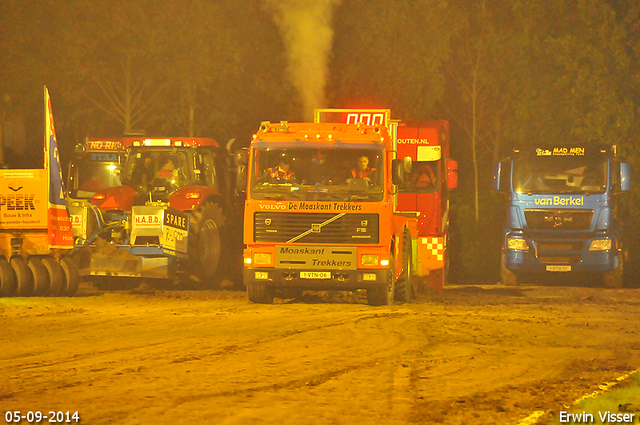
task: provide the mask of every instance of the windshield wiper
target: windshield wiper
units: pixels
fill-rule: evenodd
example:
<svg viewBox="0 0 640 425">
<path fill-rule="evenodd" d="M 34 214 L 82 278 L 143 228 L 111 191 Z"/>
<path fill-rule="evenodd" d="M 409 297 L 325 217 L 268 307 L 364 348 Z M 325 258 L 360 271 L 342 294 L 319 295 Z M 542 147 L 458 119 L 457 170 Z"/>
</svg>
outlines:
<svg viewBox="0 0 640 425">
<path fill-rule="evenodd" d="M 351 195 L 350 198 L 351 201 L 364 200 L 368 200 L 370 197 L 370 195 Z"/>
<path fill-rule="evenodd" d="M 279 200 L 283 199 L 283 195 L 278 193 L 265 193 L 264 196 L 266 199 L 270 199 Z"/>
</svg>

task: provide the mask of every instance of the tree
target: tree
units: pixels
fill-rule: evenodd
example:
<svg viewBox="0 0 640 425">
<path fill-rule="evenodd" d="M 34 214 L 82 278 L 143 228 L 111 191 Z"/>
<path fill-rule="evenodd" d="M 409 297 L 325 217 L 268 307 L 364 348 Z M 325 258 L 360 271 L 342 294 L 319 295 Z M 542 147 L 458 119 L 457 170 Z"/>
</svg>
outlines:
<svg viewBox="0 0 640 425">
<path fill-rule="evenodd" d="M 379 0 L 352 0 L 341 4 L 336 11 L 334 53 L 330 66 L 329 101 L 335 107 L 374 107 L 391 109 L 394 117 L 404 119 L 421 119 L 434 117 L 437 104 L 444 92 L 445 82 L 442 65 L 449 52 L 449 40 L 456 22 L 452 17 L 451 7 L 447 1 L 423 0 L 406 0 L 390 2 Z"/>
</svg>

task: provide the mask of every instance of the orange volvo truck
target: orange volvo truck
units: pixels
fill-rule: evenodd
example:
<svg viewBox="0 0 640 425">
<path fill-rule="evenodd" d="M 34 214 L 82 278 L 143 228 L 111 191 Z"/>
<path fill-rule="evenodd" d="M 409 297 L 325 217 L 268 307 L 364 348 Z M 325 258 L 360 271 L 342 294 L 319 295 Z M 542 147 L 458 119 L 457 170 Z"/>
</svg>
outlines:
<svg viewBox="0 0 640 425">
<path fill-rule="evenodd" d="M 395 134 L 397 123 L 390 120 L 390 110 L 375 110 L 377 120 L 368 122 L 262 123 L 241 163 L 247 164 L 247 194 L 244 217 L 244 280 L 250 301 L 258 303 L 272 303 L 279 289 L 346 290 L 366 289 L 369 305 L 389 305 L 395 300 L 409 301 L 412 293 L 411 281 L 412 235 L 416 237 L 417 219 L 415 214 L 396 213 L 398 188 L 402 185 L 407 162 L 396 158 Z M 330 114 L 337 110 L 316 110 L 316 122 L 320 114 Z"/>
</svg>

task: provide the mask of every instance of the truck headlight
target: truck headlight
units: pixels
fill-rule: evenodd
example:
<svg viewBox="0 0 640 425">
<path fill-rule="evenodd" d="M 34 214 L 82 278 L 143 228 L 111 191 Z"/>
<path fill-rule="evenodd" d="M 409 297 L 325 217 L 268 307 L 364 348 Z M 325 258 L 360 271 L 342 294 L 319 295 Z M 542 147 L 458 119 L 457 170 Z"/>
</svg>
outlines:
<svg viewBox="0 0 640 425">
<path fill-rule="evenodd" d="M 379 258 L 377 254 L 366 254 L 362 255 L 361 260 L 362 265 L 371 266 L 377 266 Z"/>
<path fill-rule="evenodd" d="M 596 239 L 591 242 L 589 249 L 589 251 L 603 251 L 610 250 L 612 247 L 612 240 L 610 239 Z"/>
<path fill-rule="evenodd" d="M 529 247 L 525 239 L 521 238 L 508 238 L 507 241 L 507 247 L 508 249 L 524 251 L 528 251 Z"/>
<path fill-rule="evenodd" d="M 254 264 L 259 265 L 266 265 L 271 264 L 271 254 L 269 253 L 255 253 L 253 257 L 253 260 Z"/>
</svg>

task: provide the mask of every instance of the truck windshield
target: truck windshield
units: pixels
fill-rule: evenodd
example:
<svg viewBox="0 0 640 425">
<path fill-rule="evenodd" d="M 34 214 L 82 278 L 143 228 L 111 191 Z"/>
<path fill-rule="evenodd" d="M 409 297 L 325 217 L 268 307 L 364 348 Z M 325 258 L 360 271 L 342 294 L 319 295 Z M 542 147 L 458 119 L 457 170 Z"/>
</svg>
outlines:
<svg viewBox="0 0 640 425">
<path fill-rule="evenodd" d="M 410 173 L 405 172 L 404 179 L 404 183 L 399 188 L 399 193 L 433 193 L 438 191 L 440 187 L 440 174 L 439 161 L 422 161 L 418 162 L 414 161 Z"/>
<path fill-rule="evenodd" d="M 579 156 L 518 157 L 514 160 L 513 171 L 513 190 L 519 193 L 602 193 L 606 190 L 607 180 L 607 161 L 605 157 L 599 155 L 593 157 Z"/>
<path fill-rule="evenodd" d="M 68 189 L 74 198 L 87 199 L 91 198 L 97 191 L 110 187 L 121 186 L 120 177 L 116 172 L 117 162 L 106 162 L 92 161 L 87 158 L 81 158 L 73 161 L 70 171 L 69 185 Z"/>
<path fill-rule="evenodd" d="M 384 192 L 384 152 L 382 148 L 371 148 L 333 147 L 329 149 L 293 148 L 268 148 L 255 148 L 251 179 L 251 196 L 255 199 L 312 200 L 336 200 L 373 202 L 382 200 Z"/>
<path fill-rule="evenodd" d="M 133 147 L 129 152 L 123 171 L 122 182 L 139 190 L 161 193 L 171 192 L 183 186 L 194 184 L 197 180 L 197 176 L 194 171 L 194 154 L 188 149 L 181 150 L 174 148 L 150 148 L 146 147 L 138 148 Z"/>
</svg>

